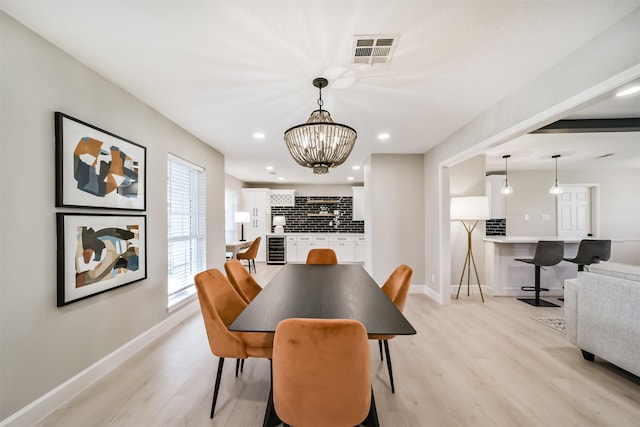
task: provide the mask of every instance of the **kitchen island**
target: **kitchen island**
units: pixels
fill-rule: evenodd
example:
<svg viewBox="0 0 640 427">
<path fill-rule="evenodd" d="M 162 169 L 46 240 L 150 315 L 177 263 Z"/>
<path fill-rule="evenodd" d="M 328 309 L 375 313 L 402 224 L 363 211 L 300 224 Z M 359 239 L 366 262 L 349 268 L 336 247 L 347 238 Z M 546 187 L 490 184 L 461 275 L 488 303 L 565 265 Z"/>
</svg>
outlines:
<svg viewBox="0 0 640 427">
<path fill-rule="evenodd" d="M 564 240 L 564 258 L 571 258 L 576 255 L 580 239 L 563 239 L 556 237 L 541 237 L 519 236 L 515 237 L 485 237 L 485 281 L 483 285 L 493 296 L 533 297 L 533 292 L 522 291 L 521 286 L 534 286 L 534 266 L 521 262 L 515 261 L 515 258 L 532 258 L 535 251 L 536 243 L 541 240 Z M 577 277 L 577 264 L 564 261 L 554 266 L 546 267 L 541 271 L 541 286 L 550 290 L 542 293 L 542 297 L 549 296 L 563 296 L 563 280 Z"/>
</svg>

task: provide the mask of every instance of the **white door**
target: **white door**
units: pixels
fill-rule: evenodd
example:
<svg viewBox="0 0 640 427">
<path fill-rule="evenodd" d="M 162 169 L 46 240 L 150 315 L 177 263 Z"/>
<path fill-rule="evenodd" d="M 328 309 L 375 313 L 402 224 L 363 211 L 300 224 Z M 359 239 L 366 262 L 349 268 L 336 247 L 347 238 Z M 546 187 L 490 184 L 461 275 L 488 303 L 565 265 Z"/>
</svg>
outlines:
<svg viewBox="0 0 640 427">
<path fill-rule="evenodd" d="M 558 237 L 565 238 L 573 238 L 580 239 L 588 237 L 591 233 L 591 211 L 590 188 L 587 186 L 563 186 L 563 193 L 557 196 Z"/>
</svg>

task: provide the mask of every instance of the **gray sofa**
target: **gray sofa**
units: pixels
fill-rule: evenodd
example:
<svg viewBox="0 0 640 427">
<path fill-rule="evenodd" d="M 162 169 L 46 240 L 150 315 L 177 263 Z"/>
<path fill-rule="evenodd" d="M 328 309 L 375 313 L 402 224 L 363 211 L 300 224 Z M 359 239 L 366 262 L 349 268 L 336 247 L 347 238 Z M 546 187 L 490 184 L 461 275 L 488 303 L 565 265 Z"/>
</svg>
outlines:
<svg viewBox="0 0 640 427">
<path fill-rule="evenodd" d="M 565 314 L 567 338 L 581 350 L 585 359 L 591 361 L 597 356 L 640 377 L 640 266 L 620 264 L 611 262 L 602 262 L 585 268 L 584 272 L 578 272 L 577 278 L 565 280 Z"/>
</svg>

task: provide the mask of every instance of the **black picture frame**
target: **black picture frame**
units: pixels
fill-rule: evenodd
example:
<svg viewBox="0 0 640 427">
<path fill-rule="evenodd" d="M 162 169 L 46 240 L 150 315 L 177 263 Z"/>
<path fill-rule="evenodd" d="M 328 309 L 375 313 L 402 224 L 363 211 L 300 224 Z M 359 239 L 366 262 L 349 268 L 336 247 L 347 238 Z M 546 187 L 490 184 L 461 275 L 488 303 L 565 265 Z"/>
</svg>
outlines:
<svg viewBox="0 0 640 427">
<path fill-rule="evenodd" d="M 91 214 L 77 213 L 56 213 L 57 231 L 57 306 L 61 307 L 147 278 L 146 234 L 146 215 Z"/>
<path fill-rule="evenodd" d="M 56 190 L 56 207 L 74 207 L 131 210 L 142 211 L 146 210 L 146 148 L 129 140 L 60 112 L 54 112 L 55 128 Z"/>
</svg>

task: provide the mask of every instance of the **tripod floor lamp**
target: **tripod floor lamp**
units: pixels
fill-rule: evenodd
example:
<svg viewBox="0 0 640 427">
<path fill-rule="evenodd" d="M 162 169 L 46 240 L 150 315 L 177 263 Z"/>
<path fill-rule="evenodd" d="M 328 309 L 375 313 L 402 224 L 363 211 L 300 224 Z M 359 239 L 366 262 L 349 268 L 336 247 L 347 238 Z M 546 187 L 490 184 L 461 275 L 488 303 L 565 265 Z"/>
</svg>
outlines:
<svg viewBox="0 0 640 427">
<path fill-rule="evenodd" d="M 472 249 L 472 234 L 477 225 L 480 220 L 485 220 L 489 218 L 489 207 L 488 198 L 484 196 L 475 196 L 471 197 L 457 197 L 451 198 L 450 211 L 450 216 L 452 220 L 460 220 L 467 232 L 467 252 L 457 292 L 456 299 L 458 299 L 466 270 L 467 276 L 467 295 L 470 296 L 471 274 L 472 263 L 475 274 L 482 301 L 484 303 L 484 298 Z"/>
</svg>

